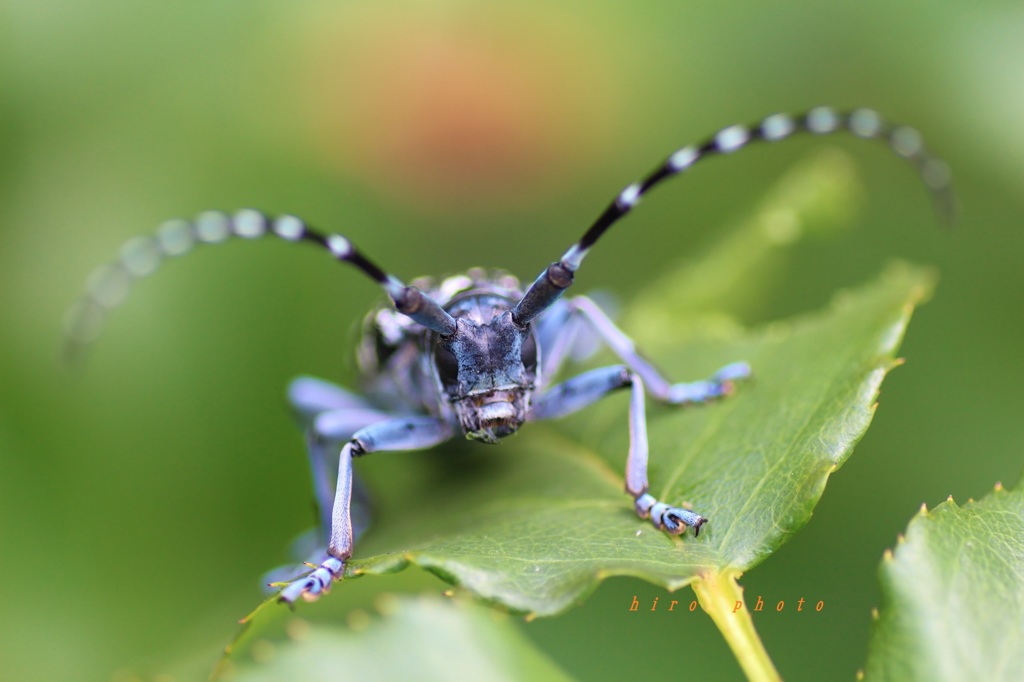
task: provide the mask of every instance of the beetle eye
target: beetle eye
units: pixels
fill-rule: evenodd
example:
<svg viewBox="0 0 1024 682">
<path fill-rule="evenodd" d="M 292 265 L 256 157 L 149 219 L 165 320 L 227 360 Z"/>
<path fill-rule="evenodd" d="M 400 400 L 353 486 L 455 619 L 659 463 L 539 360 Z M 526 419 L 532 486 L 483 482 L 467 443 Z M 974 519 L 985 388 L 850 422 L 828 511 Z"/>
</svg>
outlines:
<svg viewBox="0 0 1024 682">
<path fill-rule="evenodd" d="M 523 340 L 521 348 L 521 359 L 525 369 L 530 372 L 536 371 L 537 361 L 537 349 L 535 336 L 531 333 Z"/>
<path fill-rule="evenodd" d="M 459 366 L 457 359 L 453 352 L 443 345 L 438 344 L 435 348 L 434 357 L 439 376 L 443 384 L 448 385 L 457 383 Z"/>
</svg>

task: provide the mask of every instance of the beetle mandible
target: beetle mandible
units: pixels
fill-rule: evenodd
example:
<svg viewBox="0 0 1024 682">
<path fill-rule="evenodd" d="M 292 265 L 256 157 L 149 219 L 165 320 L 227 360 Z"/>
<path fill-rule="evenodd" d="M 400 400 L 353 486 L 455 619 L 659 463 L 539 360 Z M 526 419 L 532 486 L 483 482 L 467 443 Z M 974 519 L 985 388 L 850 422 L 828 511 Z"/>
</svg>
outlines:
<svg viewBox="0 0 1024 682">
<path fill-rule="evenodd" d="M 185 254 L 197 243 L 218 243 L 232 236 L 254 238 L 270 234 L 291 242 L 307 242 L 354 266 L 381 286 L 392 302 L 369 313 L 357 355 L 366 395 L 359 396 L 327 382 L 303 376 L 289 386 L 289 400 L 305 421 L 314 488 L 327 543 L 310 571 L 291 580 L 279 594 L 280 601 L 315 600 L 340 578 L 353 551 L 352 501 L 354 459 L 374 452 L 425 449 L 461 435 L 490 444 L 516 432 L 526 422 L 557 418 L 577 411 L 620 389 L 629 389 L 629 444 L 625 470 L 625 490 L 633 500 L 637 516 L 676 536 L 693 527 L 695 537 L 708 519 L 693 511 L 653 497 L 648 491 L 645 395 L 670 405 L 697 405 L 725 396 L 752 371 L 744 361 L 729 364 L 704 381 L 673 384 L 635 350 L 632 340 L 588 297 L 563 298 L 588 252 L 610 226 L 627 214 L 652 187 L 710 156 L 733 152 L 755 141 L 778 141 L 800 132 L 819 134 L 847 131 L 859 137 L 880 139 L 916 166 L 942 214 L 950 218 L 953 208 L 947 164 L 927 153 L 915 129 L 888 124 L 873 110 L 862 108 L 846 113 L 819 106 L 799 116 L 772 114 L 753 126 L 727 126 L 702 143 L 681 148 L 645 178 L 624 188 L 578 241 L 523 291 L 512 275 L 476 269 L 441 281 L 418 280 L 409 285 L 381 269 L 341 234 L 324 235 L 290 214 L 272 219 L 248 208 L 231 216 L 214 212 L 202 213 L 195 222 L 171 221 L 161 226 L 155 237 L 139 238 L 124 245 L 119 259 L 94 274 L 87 292 L 67 321 L 67 347 L 76 352 L 94 339 L 105 314 L 123 300 L 133 281 L 152 272 L 164 259 Z M 549 384 L 583 335 L 597 336 L 619 358 L 620 364 L 592 370 L 553 385 Z M 331 466 L 337 456 L 336 478 Z"/>
</svg>

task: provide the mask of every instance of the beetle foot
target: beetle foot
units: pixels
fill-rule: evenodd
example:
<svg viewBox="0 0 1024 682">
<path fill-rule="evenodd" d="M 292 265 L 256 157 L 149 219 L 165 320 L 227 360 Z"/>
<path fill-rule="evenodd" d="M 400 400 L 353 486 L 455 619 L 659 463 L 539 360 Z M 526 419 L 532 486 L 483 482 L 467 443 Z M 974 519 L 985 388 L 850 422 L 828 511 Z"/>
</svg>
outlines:
<svg viewBox="0 0 1024 682">
<path fill-rule="evenodd" d="M 655 499 L 652 495 L 645 493 L 636 499 L 636 512 L 642 518 L 649 518 L 655 527 L 674 535 L 681 535 L 690 527 L 694 528 L 694 537 L 699 536 L 700 528 L 709 520 L 694 512 L 680 507 L 672 507 Z"/>
<path fill-rule="evenodd" d="M 315 601 L 323 594 L 329 592 L 332 583 L 343 575 L 344 564 L 340 559 L 329 557 L 310 573 L 294 580 L 285 586 L 279 595 L 278 601 L 283 603 L 292 604 L 300 597 L 308 602 Z"/>
</svg>

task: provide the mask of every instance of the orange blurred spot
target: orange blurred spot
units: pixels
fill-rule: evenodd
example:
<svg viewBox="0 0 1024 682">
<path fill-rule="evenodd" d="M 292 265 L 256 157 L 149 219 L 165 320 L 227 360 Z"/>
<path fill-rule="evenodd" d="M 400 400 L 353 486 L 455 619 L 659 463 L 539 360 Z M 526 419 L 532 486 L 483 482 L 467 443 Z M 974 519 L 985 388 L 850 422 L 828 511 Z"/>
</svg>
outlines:
<svg viewBox="0 0 1024 682">
<path fill-rule="evenodd" d="M 316 28 L 310 55 L 309 108 L 318 151 L 330 166 L 416 207 L 478 206 L 492 212 L 496 205 L 531 203 L 558 189 L 564 172 L 580 162 L 581 147 L 593 144 L 593 135 L 608 128 L 609 110 L 607 98 L 602 97 L 595 49 L 586 49 L 586 41 L 575 37 L 574 26 L 552 27 L 550 12 L 535 24 L 524 24 L 523 12 L 507 16 L 489 14 L 470 17 L 416 16 L 425 10 L 411 7 L 396 18 L 394 10 L 345 11 L 336 21 Z"/>
</svg>

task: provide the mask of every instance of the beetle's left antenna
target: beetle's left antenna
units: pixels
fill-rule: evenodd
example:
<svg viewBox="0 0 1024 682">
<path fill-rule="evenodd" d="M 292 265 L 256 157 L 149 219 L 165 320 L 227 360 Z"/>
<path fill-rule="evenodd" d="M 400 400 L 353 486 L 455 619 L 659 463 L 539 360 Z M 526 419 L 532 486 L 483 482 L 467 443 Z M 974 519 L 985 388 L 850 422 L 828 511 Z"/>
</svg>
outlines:
<svg viewBox="0 0 1024 682">
<path fill-rule="evenodd" d="M 135 282 L 155 271 L 164 260 L 186 254 L 198 244 L 220 243 L 232 237 L 255 238 L 270 234 L 291 242 L 307 241 L 327 250 L 338 260 L 349 263 L 379 284 L 393 300 L 396 309 L 426 327 L 444 336 L 454 334 L 456 327 L 455 320 L 434 301 L 414 287 L 408 286 L 396 277 L 387 273 L 366 257 L 344 236 L 337 234 L 325 235 L 311 228 L 296 216 L 286 215 L 271 219 L 256 210 L 244 209 L 232 215 L 216 212 L 204 212 L 195 221 L 173 220 L 161 225 L 155 236 L 134 238 L 122 247 L 118 259 L 96 270 L 89 279 L 86 293 L 69 312 L 65 320 L 64 351 L 67 359 L 75 361 L 98 336 L 107 313 L 124 301 Z"/>
</svg>

